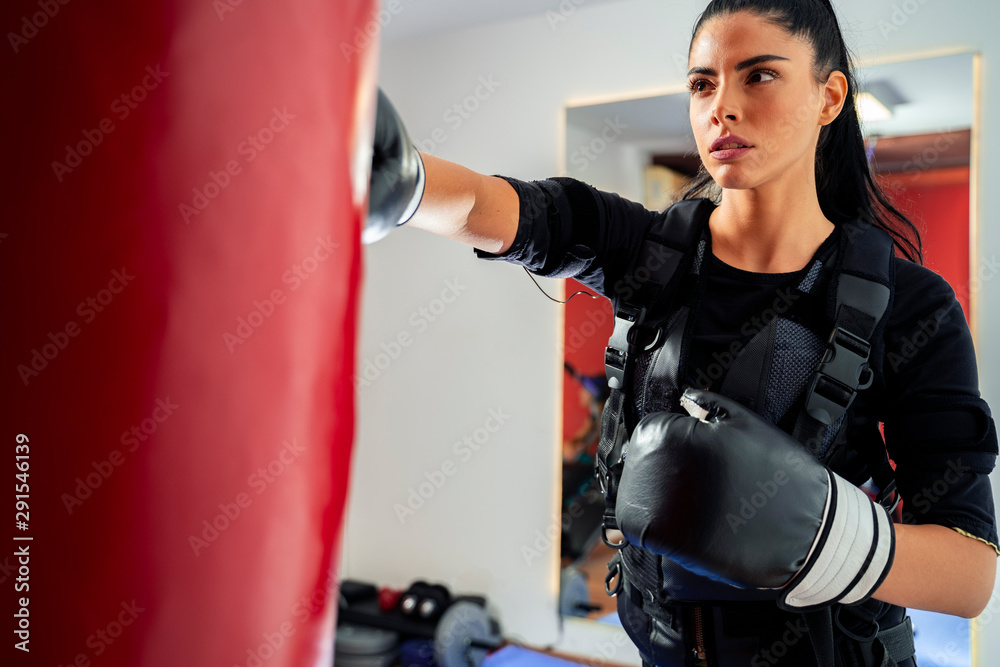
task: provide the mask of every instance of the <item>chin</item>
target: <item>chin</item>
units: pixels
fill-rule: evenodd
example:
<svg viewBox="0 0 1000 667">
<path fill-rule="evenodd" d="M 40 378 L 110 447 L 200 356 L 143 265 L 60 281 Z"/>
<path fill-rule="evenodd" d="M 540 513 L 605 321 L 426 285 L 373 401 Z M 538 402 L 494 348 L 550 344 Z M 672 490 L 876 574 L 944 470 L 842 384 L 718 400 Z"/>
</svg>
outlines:
<svg viewBox="0 0 1000 667">
<path fill-rule="evenodd" d="M 733 170 L 719 170 L 714 173 L 709 172 L 719 187 L 725 190 L 747 190 L 758 184 L 743 174 L 731 173 Z"/>
</svg>

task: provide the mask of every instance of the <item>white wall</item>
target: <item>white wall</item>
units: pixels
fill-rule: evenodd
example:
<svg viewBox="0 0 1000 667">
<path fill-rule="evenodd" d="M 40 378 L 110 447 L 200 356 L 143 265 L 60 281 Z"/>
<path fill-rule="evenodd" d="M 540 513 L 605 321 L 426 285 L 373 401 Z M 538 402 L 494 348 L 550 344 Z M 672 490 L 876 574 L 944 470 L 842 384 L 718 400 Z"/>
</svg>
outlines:
<svg viewBox="0 0 1000 667">
<path fill-rule="evenodd" d="M 619 139 L 615 133 L 615 119 L 609 119 L 607 126 L 594 128 L 568 123 L 566 127 L 566 175 L 592 184 L 602 189 L 615 192 L 626 198 L 640 202 L 644 201 L 644 166 L 650 163 L 649 154 L 635 145 Z"/>
<path fill-rule="evenodd" d="M 559 491 L 556 447 L 560 409 L 559 307 L 543 298 L 519 268 L 475 261 L 470 249 L 406 228 L 368 250 L 359 360 L 373 360 L 381 344 L 409 331 L 413 340 L 370 386 L 361 388 L 361 416 L 346 537 L 344 574 L 402 586 L 419 575 L 487 593 L 497 605 L 506 632 L 543 644 L 557 640 L 555 614 L 558 574 L 556 546 L 528 563 L 523 554 L 554 521 Z M 563 140 L 560 118 L 566 102 L 643 94 L 681 84 L 691 26 L 703 2 L 636 0 L 590 7 L 584 0 L 567 0 L 565 20 L 554 22 L 551 15 L 387 45 L 383 52 L 380 81 L 407 123 L 414 140 L 438 155 L 483 172 L 537 179 L 556 174 Z M 955 47 L 981 51 L 984 57 L 981 185 L 1000 179 L 1000 133 L 991 121 L 1000 112 L 1000 46 L 994 34 L 998 9 L 990 0 L 908 0 L 896 3 L 866 0 L 842 0 L 836 3 L 857 54 L 866 59 L 893 57 Z M 1000 197 L 987 187 L 982 188 L 980 243 L 973 256 L 974 271 L 983 268 L 977 317 L 982 390 L 987 399 L 1000 406 L 999 348 L 986 342 L 1000 339 L 1000 285 L 989 262 L 1000 253 Z M 450 458 L 458 469 L 412 518 L 402 525 L 391 508 Z M 501 408 L 512 416 L 466 463 L 453 452 L 453 443 L 484 425 L 489 409 Z M 446 280 L 458 278 L 465 291 L 419 333 L 420 309 L 440 297 Z M 986 623 L 979 644 L 983 656 L 1000 655 L 1000 632 Z M 469 99 L 467 119 L 448 110 Z M 407 4 L 394 21 L 404 21 L 419 5 Z M 1000 612 L 1000 598 L 990 606 Z"/>
</svg>

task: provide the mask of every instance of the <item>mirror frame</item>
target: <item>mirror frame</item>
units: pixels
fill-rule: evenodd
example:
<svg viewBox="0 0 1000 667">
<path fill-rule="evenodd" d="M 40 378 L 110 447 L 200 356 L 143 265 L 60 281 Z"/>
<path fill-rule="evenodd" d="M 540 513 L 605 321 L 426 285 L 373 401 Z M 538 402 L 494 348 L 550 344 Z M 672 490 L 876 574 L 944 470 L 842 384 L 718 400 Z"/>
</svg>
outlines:
<svg viewBox="0 0 1000 667">
<path fill-rule="evenodd" d="M 980 216 L 980 168 L 983 89 L 983 72 L 982 53 L 971 49 L 959 47 L 948 49 L 935 49 L 890 56 L 856 60 L 853 64 L 856 71 L 887 65 L 948 56 L 971 55 L 972 79 L 972 115 L 969 187 L 969 324 L 975 346 L 979 347 L 978 323 L 980 306 L 978 273 L 981 263 L 979 254 Z M 631 641 L 620 627 L 606 625 L 589 618 L 569 617 L 561 619 L 563 626 L 563 636 L 558 650 L 591 658 L 605 653 L 609 641 L 619 646 L 623 636 L 631 649 Z M 560 176 L 567 176 L 567 149 L 568 117 L 570 110 L 581 107 L 628 101 L 643 98 L 687 93 L 686 84 L 681 84 L 594 96 L 567 99 L 558 118 L 556 156 L 557 171 Z M 984 664 L 980 658 L 980 640 L 978 624 L 968 619 L 969 633 L 970 662 L 972 667 L 979 667 Z M 557 431 L 559 439 L 557 450 L 562 451 L 562 402 L 566 397 L 561 395 L 559 403 L 560 427 Z M 557 292 L 559 299 L 566 299 L 566 280 L 560 280 Z M 565 328 L 564 311 L 560 311 L 559 332 L 563 337 Z M 607 663 L 615 663 L 614 656 L 605 656 Z M 565 341 L 559 339 L 560 351 Z"/>
</svg>

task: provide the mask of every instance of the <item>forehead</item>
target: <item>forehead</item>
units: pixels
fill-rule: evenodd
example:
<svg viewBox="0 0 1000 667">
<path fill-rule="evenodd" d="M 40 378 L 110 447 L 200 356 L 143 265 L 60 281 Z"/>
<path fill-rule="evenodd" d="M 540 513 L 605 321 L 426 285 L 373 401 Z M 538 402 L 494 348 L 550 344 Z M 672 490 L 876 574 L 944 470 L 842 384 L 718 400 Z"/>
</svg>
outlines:
<svg viewBox="0 0 1000 667">
<path fill-rule="evenodd" d="M 809 66 L 812 60 L 813 52 L 811 44 L 804 38 L 790 34 L 786 29 L 753 12 L 743 11 L 716 16 L 703 23 L 691 46 L 689 54 L 689 67 L 728 68 L 746 59 L 763 54 L 771 54 L 781 56 L 792 62 Z"/>
</svg>

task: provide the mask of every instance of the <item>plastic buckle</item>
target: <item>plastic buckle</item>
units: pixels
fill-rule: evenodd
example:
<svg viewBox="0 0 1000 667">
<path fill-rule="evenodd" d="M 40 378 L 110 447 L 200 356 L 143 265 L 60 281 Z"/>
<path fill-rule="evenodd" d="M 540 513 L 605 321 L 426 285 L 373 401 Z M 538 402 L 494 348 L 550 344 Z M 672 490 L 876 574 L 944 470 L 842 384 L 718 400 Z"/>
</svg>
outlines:
<svg viewBox="0 0 1000 667">
<path fill-rule="evenodd" d="M 624 389 L 625 376 L 630 355 L 655 348 L 660 342 L 663 335 L 662 326 L 651 330 L 655 335 L 639 339 L 642 334 L 651 331 L 643 326 L 647 315 L 647 309 L 623 306 L 616 312 L 614 329 L 605 354 L 605 364 L 609 387 L 618 390 Z"/>
<path fill-rule="evenodd" d="M 645 309 L 622 306 L 615 315 L 615 326 L 605 354 L 605 364 L 609 387 L 613 389 L 622 389 L 624 385 L 626 366 L 629 347 L 629 333 L 633 325 L 642 319 L 645 314 Z"/>
<path fill-rule="evenodd" d="M 868 366 L 870 347 L 868 342 L 841 328 L 837 327 L 831 335 L 828 347 L 821 362 L 812 377 L 807 394 L 806 410 L 808 414 L 825 425 L 830 425 L 840 419 L 853 402 L 859 390 L 867 389 L 873 382 L 873 374 Z M 856 350 L 863 350 L 864 354 L 859 354 Z"/>
</svg>

